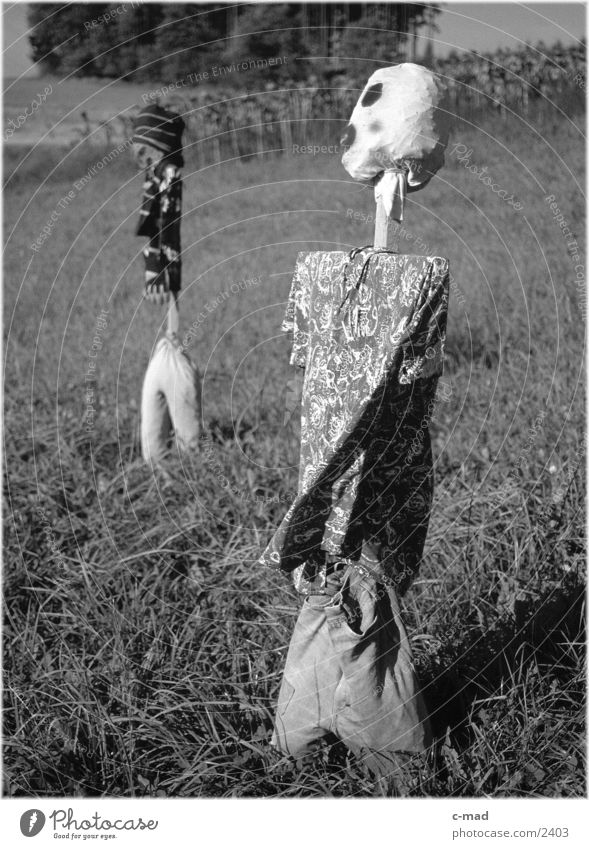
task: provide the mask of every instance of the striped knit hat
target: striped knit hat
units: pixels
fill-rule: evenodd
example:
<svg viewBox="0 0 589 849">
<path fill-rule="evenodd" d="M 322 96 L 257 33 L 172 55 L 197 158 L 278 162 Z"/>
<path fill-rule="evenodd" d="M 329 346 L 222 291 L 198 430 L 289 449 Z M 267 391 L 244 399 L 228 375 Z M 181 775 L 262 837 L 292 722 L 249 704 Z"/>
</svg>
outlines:
<svg viewBox="0 0 589 849">
<path fill-rule="evenodd" d="M 140 112 L 134 123 L 134 133 L 131 142 L 141 144 L 148 144 L 162 152 L 179 165 L 183 165 L 182 150 L 182 136 L 185 124 L 181 116 L 157 105 L 149 105 Z"/>
</svg>

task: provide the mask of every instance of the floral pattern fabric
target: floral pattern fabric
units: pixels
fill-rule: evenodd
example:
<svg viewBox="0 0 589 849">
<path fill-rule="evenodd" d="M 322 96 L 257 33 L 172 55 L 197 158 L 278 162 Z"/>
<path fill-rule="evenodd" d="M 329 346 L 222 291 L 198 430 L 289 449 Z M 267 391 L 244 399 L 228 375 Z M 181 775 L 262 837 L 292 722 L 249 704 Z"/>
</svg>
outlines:
<svg viewBox="0 0 589 849">
<path fill-rule="evenodd" d="M 354 565 L 361 572 L 404 591 L 417 571 L 425 540 L 433 492 L 433 470 L 429 429 L 438 377 L 442 373 L 449 289 L 449 263 L 445 258 L 404 255 L 366 249 L 354 252 L 313 252 L 299 255 L 283 326 L 292 336 L 291 364 L 304 369 L 301 414 L 301 444 L 298 494 L 259 562 L 293 574 L 296 588 L 306 594 L 325 585 L 327 563 L 343 560 Z"/>
</svg>

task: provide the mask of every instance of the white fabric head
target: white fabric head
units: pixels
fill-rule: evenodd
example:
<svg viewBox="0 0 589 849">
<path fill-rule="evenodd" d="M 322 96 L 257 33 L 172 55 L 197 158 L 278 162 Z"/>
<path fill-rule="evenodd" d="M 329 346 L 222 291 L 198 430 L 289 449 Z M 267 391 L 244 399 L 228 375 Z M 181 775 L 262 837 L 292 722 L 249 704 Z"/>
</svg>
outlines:
<svg viewBox="0 0 589 849">
<path fill-rule="evenodd" d="M 406 63 L 377 70 L 370 78 L 354 110 L 341 141 L 346 150 L 342 158 L 343 166 L 354 180 L 367 182 L 388 171 L 397 175 L 384 181 L 379 191 L 389 211 L 395 201 L 393 212 L 402 219 L 402 195 L 405 178 L 410 190 L 421 189 L 444 164 L 444 152 L 447 145 L 450 121 L 444 102 L 446 87 L 436 74 L 424 67 L 410 63 Z"/>
</svg>

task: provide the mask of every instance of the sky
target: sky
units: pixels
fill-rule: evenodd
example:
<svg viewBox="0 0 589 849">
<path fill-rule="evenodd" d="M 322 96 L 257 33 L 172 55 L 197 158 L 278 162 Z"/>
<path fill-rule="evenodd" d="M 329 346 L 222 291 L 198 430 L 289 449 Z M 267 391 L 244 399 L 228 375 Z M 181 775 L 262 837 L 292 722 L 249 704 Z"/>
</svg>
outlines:
<svg viewBox="0 0 589 849">
<path fill-rule="evenodd" d="M 565 44 L 572 43 L 580 39 L 585 33 L 586 8 L 584 3 L 551 2 L 543 3 L 523 3 L 509 2 L 503 3 L 470 2 L 466 3 L 441 3 L 443 11 L 438 18 L 438 28 L 435 56 L 445 56 L 452 48 L 481 51 L 492 50 L 499 47 L 516 47 L 527 41 L 533 44 L 542 39 L 548 46 L 560 39 Z M 30 62 L 26 18 L 26 2 L 7 2 L 2 5 L 3 35 L 3 64 L 5 77 L 36 73 Z"/>
<path fill-rule="evenodd" d="M 444 56 L 453 48 L 482 52 L 502 47 L 517 47 L 526 42 L 534 44 L 543 39 L 548 47 L 559 39 L 564 44 L 574 43 L 586 34 L 586 7 L 584 3 L 551 2 L 545 3 L 521 3 L 511 2 L 503 3 L 469 2 L 465 3 L 442 3 L 442 13 L 438 18 L 439 31 L 436 35 L 435 55 Z"/>
</svg>

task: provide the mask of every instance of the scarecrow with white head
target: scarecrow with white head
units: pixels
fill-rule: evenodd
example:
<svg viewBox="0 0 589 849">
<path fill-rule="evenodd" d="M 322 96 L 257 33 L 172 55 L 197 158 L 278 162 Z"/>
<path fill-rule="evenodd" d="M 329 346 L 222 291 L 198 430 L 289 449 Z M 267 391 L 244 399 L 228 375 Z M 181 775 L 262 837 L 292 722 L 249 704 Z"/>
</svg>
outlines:
<svg viewBox="0 0 589 849">
<path fill-rule="evenodd" d="M 402 221 L 406 194 L 424 187 L 443 164 L 449 124 L 442 103 L 444 86 L 427 68 L 406 64 L 379 70 L 368 81 L 345 131 L 343 165 L 354 180 L 374 185 L 377 207 L 374 245 L 350 251 L 315 251 L 299 253 L 283 327 L 292 337 L 291 365 L 303 369 L 299 486 L 296 497 L 259 561 L 291 575 L 296 589 L 305 597 L 290 644 L 279 694 L 272 744 L 295 759 L 314 754 L 321 739 L 334 734 L 379 778 L 401 778 L 406 760 L 429 749 L 431 730 L 398 600 L 418 571 L 425 542 L 433 494 L 433 463 L 428 424 L 443 363 L 449 284 L 449 263 L 445 257 L 402 254 L 386 249 L 388 218 Z"/>
</svg>

